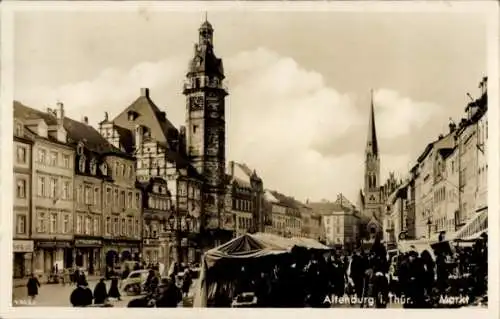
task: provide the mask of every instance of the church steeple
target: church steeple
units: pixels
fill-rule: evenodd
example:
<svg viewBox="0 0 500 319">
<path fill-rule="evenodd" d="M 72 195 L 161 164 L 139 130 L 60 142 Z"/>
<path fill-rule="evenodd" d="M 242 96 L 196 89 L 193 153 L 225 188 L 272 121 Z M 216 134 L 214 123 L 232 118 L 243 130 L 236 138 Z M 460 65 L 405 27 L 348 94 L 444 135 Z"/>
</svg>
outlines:
<svg viewBox="0 0 500 319">
<path fill-rule="evenodd" d="M 369 154 L 373 155 L 378 157 L 378 145 L 376 132 L 375 119 L 374 111 L 373 94 L 373 90 L 371 90 L 371 99 L 370 112 L 368 128 L 368 133 L 366 149 L 366 153 Z"/>
</svg>

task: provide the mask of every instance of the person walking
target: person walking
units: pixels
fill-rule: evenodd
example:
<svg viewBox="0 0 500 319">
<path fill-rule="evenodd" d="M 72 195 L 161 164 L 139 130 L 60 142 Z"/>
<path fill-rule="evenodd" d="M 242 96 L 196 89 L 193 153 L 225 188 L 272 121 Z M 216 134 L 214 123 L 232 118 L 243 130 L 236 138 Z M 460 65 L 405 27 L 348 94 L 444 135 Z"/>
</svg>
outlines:
<svg viewBox="0 0 500 319">
<path fill-rule="evenodd" d="M 111 282 L 111 286 L 108 293 L 108 297 L 118 299 L 116 300 L 121 300 L 121 295 L 119 291 L 118 284 L 118 279 L 117 277 L 113 277 Z"/>
<path fill-rule="evenodd" d="M 88 287 L 88 283 L 84 280 L 80 280 L 76 288 L 75 288 L 70 296 L 70 301 L 74 308 L 75 307 L 86 307 L 92 305 L 93 297 L 91 289 Z"/>
<path fill-rule="evenodd" d="M 93 293 L 94 300 L 94 304 L 103 304 L 105 303 L 108 296 L 107 295 L 107 291 L 106 287 L 105 280 L 104 278 L 101 278 L 99 282 L 94 289 L 94 295 Z"/>
<path fill-rule="evenodd" d="M 32 273 L 27 283 L 27 288 L 28 296 L 30 297 L 31 301 L 32 302 L 33 302 L 38 294 L 38 288 L 41 286 L 40 283 L 36 277 L 35 274 Z"/>
</svg>

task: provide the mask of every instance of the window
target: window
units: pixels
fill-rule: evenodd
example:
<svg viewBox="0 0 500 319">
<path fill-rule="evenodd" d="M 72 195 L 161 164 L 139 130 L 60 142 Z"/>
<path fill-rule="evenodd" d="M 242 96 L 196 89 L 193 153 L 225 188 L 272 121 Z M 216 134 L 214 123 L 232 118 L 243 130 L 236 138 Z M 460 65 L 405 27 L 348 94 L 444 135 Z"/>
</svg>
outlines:
<svg viewBox="0 0 500 319">
<path fill-rule="evenodd" d="M 16 226 L 16 233 L 19 234 L 26 234 L 26 216 L 24 215 L 17 215 Z"/>
<path fill-rule="evenodd" d="M 92 175 L 96 175 L 97 169 L 96 160 L 94 159 L 92 159 L 90 165 L 90 171 Z"/>
<path fill-rule="evenodd" d="M 125 202 L 125 191 L 121 191 L 120 196 L 120 206 L 124 208 L 126 207 Z"/>
<path fill-rule="evenodd" d="M 105 229 L 106 235 L 110 235 L 111 233 L 111 218 L 109 217 L 107 217 L 105 223 Z"/>
<path fill-rule="evenodd" d="M 69 219 L 69 215 L 64 215 L 63 224 L 63 233 L 69 233 L 70 229 Z"/>
<path fill-rule="evenodd" d="M 99 188 L 95 187 L 97 188 L 94 188 L 94 193 L 93 200 L 94 206 L 97 206 L 99 201 Z"/>
<path fill-rule="evenodd" d="M 40 149 L 38 152 L 38 162 L 44 164 L 45 164 L 46 160 L 46 151 L 44 149 Z"/>
<path fill-rule="evenodd" d="M 58 153 L 54 151 L 51 151 L 50 154 L 49 161 L 50 165 L 55 167 L 56 166 L 58 165 Z"/>
<path fill-rule="evenodd" d="M 140 202 L 140 194 L 138 193 L 136 193 L 135 198 L 136 196 L 135 201 L 136 199 L 136 204 L 135 208 L 139 208 L 141 207 Z"/>
<path fill-rule="evenodd" d="M 86 216 L 85 221 L 85 234 L 90 234 L 91 232 L 91 218 L 90 216 Z"/>
<path fill-rule="evenodd" d="M 128 192 L 127 205 L 127 207 L 132 208 L 133 206 L 133 196 L 132 192 Z"/>
<path fill-rule="evenodd" d="M 46 231 L 46 224 L 45 217 L 46 219 L 45 213 L 41 212 L 38 213 L 37 224 L 37 232 L 40 233 L 45 233 Z"/>
<path fill-rule="evenodd" d="M 57 233 L 57 213 L 51 213 L 50 216 L 50 233 Z"/>
<path fill-rule="evenodd" d="M 62 155 L 63 163 L 63 167 L 66 168 L 70 168 L 70 156 L 65 154 Z"/>
<path fill-rule="evenodd" d="M 93 220 L 93 233 L 96 237 L 97 236 L 100 234 L 99 223 L 99 218 L 97 217 L 96 216 Z"/>
<path fill-rule="evenodd" d="M 126 233 L 126 222 L 125 218 L 122 218 L 121 221 L 121 234 L 123 237 Z"/>
<path fill-rule="evenodd" d="M 16 136 L 21 136 L 19 137 L 23 136 L 23 124 L 21 123 L 16 122 L 15 128 L 15 132 Z"/>
<path fill-rule="evenodd" d="M 16 194 L 17 198 L 26 198 L 26 180 L 24 179 L 18 179 L 17 182 L 17 187 Z"/>
<path fill-rule="evenodd" d="M 111 192 L 111 188 L 110 187 L 106 187 L 106 201 L 105 206 L 109 206 L 112 202 Z"/>
<path fill-rule="evenodd" d="M 78 215 L 77 218 L 76 232 L 79 234 L 82 234 L 83 232 L 83 217 L 82 215 Z"/>
<path fill-rule="evenodd" d="M 118 219 L 116 216 L 113 220 L 113 235 L 119 235 L 119 232 Z"/>
<path fill-rule="evenodd" d="M 68 181 L 64 181 L 63 184 L 63 195 L 62 193 L 63 199 L 69 200 L 70 198 L 71 200 L 70 195 L 70 182 Z"/>
<path fill-rule="evenodd" d="M 38 196 L 40 197 L 44 197 L 46 193 L 46 187 L 45 183 L 46 183 L 45 177 L 41 176 L 43 177 L 38 177 Z"/>
<path fill-rule="evenodd" d="M 50 184 L 49 182 L 50 188 L 50 197 L 56 199 L 57 199 L 57 179 L 55 178 L 50 178 Z"/>
<path fill-rule="evenodd" d="M 133 225 L 134 227 L 133 223 L 132 218 L 129 217 L 127 221 L 127 235 L 129 236 L 133 236 Z"/>
<path fill-rule="evenodd" d="M 114 206 L 118 206 L 119 202 L 118 204 L 118 189 L 115 189 L 114 194 L 114 200 L 113 204 Z"/>
<path fill-rule="evenodd" d="M 79 161 L 79 168 L 80 172 L 85 172 L 85 157 L 81 157 Z"/>
<path fill-rule="evenodd" d="M 17 163 L 20 164 L 25 164 L 27 163 L 27 159 L 26 148 L 21 146 L 18 146 L 17 149 Z"/>
<path fill-rule="evenodd" d="M 135 223 L 135 236 L 138 237 L 140 233 L 139 224 L 139 222 L 136 218 Z"/>
<path fill-rule="evenodd" d="M 92 200 L 91 202 L 91 188 L 89 186 L 85 186 L 85 204 L 91 204 Z"/>
</svg>

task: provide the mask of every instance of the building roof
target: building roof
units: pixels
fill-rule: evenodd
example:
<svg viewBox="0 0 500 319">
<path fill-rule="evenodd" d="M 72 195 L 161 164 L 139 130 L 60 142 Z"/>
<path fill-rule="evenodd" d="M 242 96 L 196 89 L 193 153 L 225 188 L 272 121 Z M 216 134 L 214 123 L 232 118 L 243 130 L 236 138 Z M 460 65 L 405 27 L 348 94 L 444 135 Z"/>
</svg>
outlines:
<svg viewBox="0 0 500 319">
<path fill-rule="evenodd" d="M 89 125 L 81 122 L 76 121 L 68 117 L 64 117 L 63 126 L 67 133 L 68 139 L 68 144 L 75 146 L 80 142 L 82 142 L 88 150 L 100 154 L 111 154 L 124 157 L 131 157 L 130 155 L 115 147 L 106 140 L 96 129 Z M 48 113 L 40 111 L 24 105 L 20 102 L 14 101 L 14 116 L 26 119 L 43 119 L 49 126 L 58 124 L 56 117 Z"/>
<path fill-rule="evenodd" d="M 135 129 L 136 123 L 146 127 L 150 130 L 151 138 L 164 145 L 169 146 L 168 149 L 172 148 L 172 140 L 178 138 L 178 131 L 168 119 L 165 112 L 161 111 L 151 99 L 149 93 L 149 89 L 143 88 L 140 96 L 111 121 L 119 127 L 120 138 L 122 138 L 122 134 L 129 135 L 123 138 L 130 143 L 135 143 L 134 139 L 131 137 Z M 134 121 L 130 121 L 128 116 L 129 112 L 135 112 L 138 118 Z"/>
</svg>

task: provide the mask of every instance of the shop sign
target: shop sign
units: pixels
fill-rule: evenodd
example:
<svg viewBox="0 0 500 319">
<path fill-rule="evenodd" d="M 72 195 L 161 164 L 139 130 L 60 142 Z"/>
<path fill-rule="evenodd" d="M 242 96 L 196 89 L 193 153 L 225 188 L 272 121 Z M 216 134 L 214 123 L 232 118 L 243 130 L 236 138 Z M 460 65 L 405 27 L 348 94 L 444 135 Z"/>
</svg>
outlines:
<svg viewBox="0 0 500 319">
<path fill-rule="evenodd" d="M 43 241 L 37 243 L 37 246 L 43 248 L 71 248 L 71 244 L 68 242 L 49 241 Z"/>
<path fill-rule="evenodd" d="M 102 244 L 103 243 L 99 240 L 91 239 L 77 239 L 79 240 L 75 240 L 75 246 L 101 246 Z"/>
<path fill-rule="evenodd" d="M 32 252 L 34 251 L 34 242 L 31 240 L 14 240 L 13 243 L 13 252 L 19 252 L 23 253 Z"/>
</svg>

